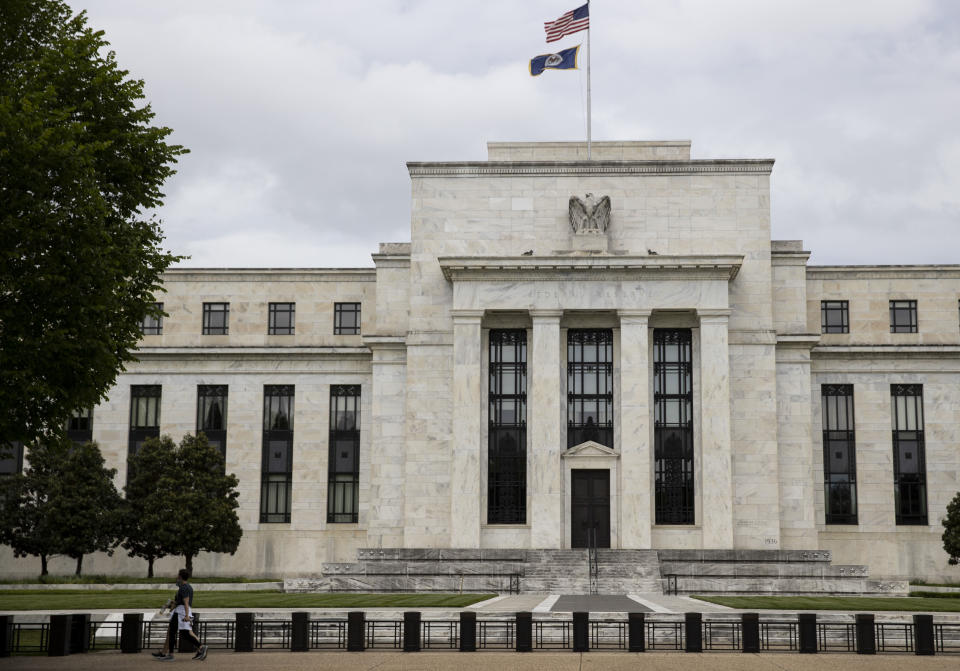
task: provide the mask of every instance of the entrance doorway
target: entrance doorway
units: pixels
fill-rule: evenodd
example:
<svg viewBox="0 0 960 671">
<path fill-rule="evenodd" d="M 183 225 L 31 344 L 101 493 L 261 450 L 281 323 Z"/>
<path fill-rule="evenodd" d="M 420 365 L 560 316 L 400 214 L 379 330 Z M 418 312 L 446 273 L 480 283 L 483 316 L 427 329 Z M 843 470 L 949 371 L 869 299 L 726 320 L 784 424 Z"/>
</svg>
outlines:
<svg viewBox="0 0 960 671">
<path fill-rule="evenodd" d="M 586 548 L 590 546 L 591 530 L 595 532 L 596 548 L 610 548 L 610 471 L 606 469 L 573 469 L 571 473 L 571 547 L 576 548 Z"/>
</svg>

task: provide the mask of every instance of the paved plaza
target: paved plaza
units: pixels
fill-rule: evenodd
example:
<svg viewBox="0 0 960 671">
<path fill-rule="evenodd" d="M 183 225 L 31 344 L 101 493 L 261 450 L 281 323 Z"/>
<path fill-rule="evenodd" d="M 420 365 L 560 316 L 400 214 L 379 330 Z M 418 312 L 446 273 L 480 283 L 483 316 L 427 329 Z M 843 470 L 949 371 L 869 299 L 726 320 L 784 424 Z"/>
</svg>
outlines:
<svg viewBox="0 0 960 671">
<path fill-rule="evenodd" d="M 173 663 L 176 668 L 197 666 L 204 671 L 223 669 L 231 671 L 263 671 L 267 669 L 290 671 L 310 670 L 363 671 L 440 671 L 450 669 L 461 671 L 586 671 L 590 670 L 711 671 L 808 671 L 812 669 L 852 671 L 957 670 L 957 657 L 919 657 L 908 655 L 861 656 L 854 654 L 828 654 L 808 655 L 773 653 L 762 654 L 724 653 L 581 653 L 563 652 L 508 653 L 490 652 L 468 653 L 427 652 L 413 653 L 391 652 L 371 652 L 355 653 L 321 652 L 300 653 L 278 652 L 238 653 L 212 651 L 205 662 L 192 662 L 189 655 L 181 655 L 172 663 L 157 663 L 147 654 L 100 653 L 57 658 L 37 657 L 16 657 L 2 661 L 3 669 L 39 671 L 105 671 L 170 667 Z"/>
</svg>

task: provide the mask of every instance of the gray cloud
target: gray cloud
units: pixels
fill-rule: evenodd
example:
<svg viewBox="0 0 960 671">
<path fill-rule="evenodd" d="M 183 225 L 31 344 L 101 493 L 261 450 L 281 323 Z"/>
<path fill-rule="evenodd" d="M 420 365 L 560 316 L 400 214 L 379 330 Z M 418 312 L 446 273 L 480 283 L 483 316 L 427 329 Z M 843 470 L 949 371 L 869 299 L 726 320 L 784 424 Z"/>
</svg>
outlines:
<svg viewBox="0 0 960 671">
<path fill-rule="evenodd" d="M 404 161 L 483 159 L 487 140 L 580 140 L 584 136 L 583 73 L 549 73 L 532 80 L 525 70 L 529 57 L 580 42 L 583 34 L 546 46 L 541 23 L 573 8 L 578 0 L 467 3 L 433 0 L 402 2 L 228 1 L 137 3 L 120 0 L 85 0 L 91 26 L 104 29 L 121 65 L 143 80 L 158 121 L 175 129 L 174 139 L 192 149 L 167 185 L 166 205 L 159 211 L 172 251 L 193 255 L 188 266 L 367 266 L 378 241 L 408 239 L 409 184 Z M 694 157 L 775 157 L 771 202 L 775 238 L 803 238 L 816 263 L 960 263 L 960 6 L 948 0 L 787 0 L 689 0 L 681 2 L 603 0 L 592 4 L 594 139 L 692 139 Z"/>
</svg>

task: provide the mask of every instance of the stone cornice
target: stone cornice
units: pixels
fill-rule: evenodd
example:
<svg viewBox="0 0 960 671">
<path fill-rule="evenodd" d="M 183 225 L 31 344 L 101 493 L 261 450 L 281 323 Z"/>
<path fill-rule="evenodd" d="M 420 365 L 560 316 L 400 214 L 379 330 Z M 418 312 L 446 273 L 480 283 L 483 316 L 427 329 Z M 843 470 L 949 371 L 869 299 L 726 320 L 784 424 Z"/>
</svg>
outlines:
<svg viewBox="0 0 960 671">
<path fill-rule="evenodd" d="M 700 256 L 595 256 L 573 257 L 538 256 L 520 257 L 439 257 L 438 261 L 447 281 L 559 281 L 582 280 L 640 280 L 701 279 L 730 281 L 736 277 L 744 257 L 736 255 Z"/>
<path fill-rule="evenodd" d="M 814 347 L 812 351 L 813 356 L 819 358 L 862 358 L 866 357 L 877 358 L 960 358 L 960 344 L 946 344 L 882 345 L 819 345 Z"/>
<path fill-rule="evenodd" d="M 261 282 L 265 281 L 278 282 L 340 282 L 345 281 L 376 282 L 376 272 L 375 268 L 290 268 L 179 268 L 166 270 L 163 276 L 163 283 L 182 282 Z"/>
<path fill-rule="evenodd" d="M 492 161 L 462 162 L 407 162 L 410 177 L 438 176 L 449 177 L 506 176 L 580 176 L 603 175 L 692 175 L 715 174 L 751 174 L 770 175 L 774 163 L 774 159 L 682 160 L 651 161 Z"/>
<path fill-rule="evenodd" d="M 372 355 L 370 348 L 363 346 L 206 346 L 189 347 L 175 346 L 173 347 L 142 347 L 135 351 L 135 356 L 140 360 L 171 359 L 169 358 L 184 359 L 238 358 L 344 358 L 357 357 L 368 358 Z"/>
<path fill-rule="evenodd" d="M 861 265 L 839 266 L 807 266 L 806 275 L 808 279 L 918 279 L 960 279 L 960 265 L 945 265 Z"/>
</svg>

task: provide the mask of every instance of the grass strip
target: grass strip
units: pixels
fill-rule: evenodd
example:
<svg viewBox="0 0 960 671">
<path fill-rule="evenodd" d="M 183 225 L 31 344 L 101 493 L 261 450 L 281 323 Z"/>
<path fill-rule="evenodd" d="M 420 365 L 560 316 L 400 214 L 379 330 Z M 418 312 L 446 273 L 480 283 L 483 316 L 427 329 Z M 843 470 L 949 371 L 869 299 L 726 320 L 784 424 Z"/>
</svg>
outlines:
<svg viewBox="0 0 960 671">
<path fill-rule="evenodd" d="M 319 594 L 290 594 L 275 590 L 206 592 L 196 589 L 196 605 L 201 614 L 204 609 L 225 608 L 358 608 L 381 607 L 443 607 L 460 608 L 496 596 L 491 594 L 446 594 L 442 593 L 398 594 L 325 593 Z M 59 590 L 55 592 L 44 590 L 0 591 L 0 611 L 59 610 L 130 609 L 143 609 L 158 608 L 174 594 L 172 590 L 128 590 L 104 592 L 95 592 L 80 590 Z"/>
<path fill-rule="evenodd" d="M 156 584 L 169 583 L 172 587 L 175 583 L 175 576 L 163 574 L 153 578 L 113 575 L 85 575 L 77 576 L 73 575 L 61 576 L 50 575 L 30 578 L 10 579 L 0 579 L 0 585 L 9 584 Z M 217 577 L 192 577 L 191 582 L 196 584 L 227 583 L 246 583 L 283 582 L 280 578 Z"/>
<path fill-rule="evenodd" d="M 919 591 L 912 591 L 908 594 L 912 597 L 914 597 L 948 599 L 960 599 L 960 592 L 941 592 Z"/>
<path fill-rule="evenodd" d="M 791 596 L 719 596 L 691 595 L 696 599 L 733 608 L 749 610 L 780 610 L 784 611 L 801 610 L 834 610 L 854 612 L 897 611 L 918 612 L 960 612 L 960 599 L 904 597 L 843 597 Z"/>
<path fill-rule="evenodd" d="M 924 580 L 918 580 L 912 580 L 908 583 L 913 586 L 926 586 L 945 587 L 960 588 L 960 583 L 956 582 L 928 582 Z"/>
</svg>

